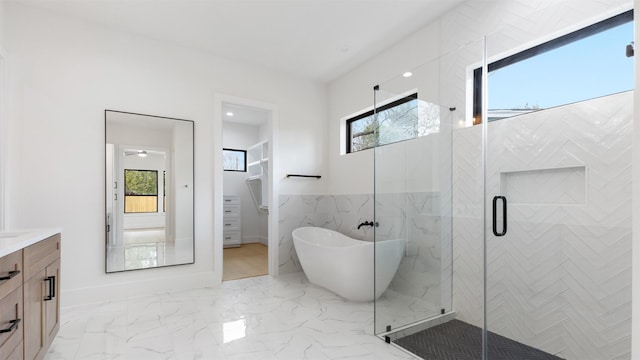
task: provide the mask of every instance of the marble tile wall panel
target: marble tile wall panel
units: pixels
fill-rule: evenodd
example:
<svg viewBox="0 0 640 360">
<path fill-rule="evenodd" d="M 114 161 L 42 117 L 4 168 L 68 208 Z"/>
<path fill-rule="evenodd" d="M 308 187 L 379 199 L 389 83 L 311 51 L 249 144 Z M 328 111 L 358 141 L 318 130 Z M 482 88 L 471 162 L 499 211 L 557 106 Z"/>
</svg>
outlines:
<svg viewBox="0 0 640 360">
<path fill-rule="evenodd" d="M 302 271 L 294 246 L 292 236 L 292 231 L 299 227 L 309 226 L 324 227 L 329 223 L 328 204 L 328 200 L 327 196 L 321 195 L 280 195 L 279 200 L 279 270 L 280 274 L 298 272 Z"/>
<path fill-rule="evenodd" d="M 372 227 L 356 228 L 361 222 L 374 220 L 374 210 L 379 225 L 375 230 L 379 239 L 392 239 L 401 238 L 406 240 L 406 251 L 397 273 L 390 286 L 400 296 L 426 301 L 439 311 L 441 307 L 442 242 L 450 249 L 450 240 L 442 238 L 440 213 L 442 206 L 439 193 L 401 193 L 399 194 L 381 194 L 377 195 L 375 208 L 373 194 L 327 195 L 281 195 L 280 200 L 280 244 L 279 249 L 281 274 L 302 271 L 293 244 L 291 233 L 295 228 L 302 226 L 316 226 L 338 231 L 346 235 L 360 240 L 373 241 L 374 231 Z"/>
<path fill-rule="evenodd" d="M 409 206 L 408 199 L 406 193 L 384 193 L 375 195 L 375 216 L 378 226 L 376 229 L 376 240 L 401 239 L 408 239 L 408 227 L 407 229 Z"/>
<path fill-rule="evenodd" d="M 369 226 L 364 226 L 357 230 L 358 225 L 366 221 L 374 221 L 374 202 L 372 194 L 352 194 L 348 195 L 327 195 L 329 220 L 324 227 L 337 231 L 357 240 L 374 241 L 374 228 Z"/>
<path fill-rule="evenodd" d="M 439 309 L 441 300 L 440 294 L 441 270 L 441 249 L 440 202 L 438 193 L 409 193 L 390 196 L 383 194 L 379 198 L 379 204 L 383 213 L 386 208 L 402 209 L 403 224 L 406 242 L 405 256 L 402 260 L 396 274 L 389 287 L 397 292 L 407 296 L 428 301 Z M 388 199 L 392 202 L 391 206 L 386 203 Z"/>
</svg>

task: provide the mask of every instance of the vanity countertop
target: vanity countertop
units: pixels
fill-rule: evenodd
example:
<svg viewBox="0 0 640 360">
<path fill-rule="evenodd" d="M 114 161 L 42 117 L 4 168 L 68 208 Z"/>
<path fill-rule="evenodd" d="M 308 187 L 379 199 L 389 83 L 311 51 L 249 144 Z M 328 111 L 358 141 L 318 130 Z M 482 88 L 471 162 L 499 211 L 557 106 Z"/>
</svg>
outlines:
<svg viewBox="0 0 640 360">
<path fill-rule="evenodd" d="M 0 232 L 0 257 L 3 257 L 14 252 L 22 249 L 49 237 L 62 232 L 62 228 L 44 228 L 40 229 L 29 229 L 10 231 L 4 231 Z"/>
</svg>

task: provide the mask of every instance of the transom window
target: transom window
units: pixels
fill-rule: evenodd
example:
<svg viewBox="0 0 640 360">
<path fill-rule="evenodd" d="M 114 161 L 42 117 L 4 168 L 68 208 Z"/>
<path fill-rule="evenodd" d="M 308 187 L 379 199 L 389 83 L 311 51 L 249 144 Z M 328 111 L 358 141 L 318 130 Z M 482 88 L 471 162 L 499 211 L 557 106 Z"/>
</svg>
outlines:
<svg viewBox="0 0 640 360">
<path fill-rule="evenodd" d="M 355 152 L 379 146 L 415 138 L 439 131 L 439 106 L 418 100 L 417 92 L 383 105 L 377 108 L 377 122 L 374 110 L 370 110 L 346 120 L 347 134 L 346 138 L 347 146 L 347 153 Z"/>
<path fill-rule="evenodd" d="M 634 89 L 633 50 L 634 37 L 633 20 L 633 9 L 626 12 L 500 60 L 488 64 L 489 77 L 488 81 L 489 99 L 488 120 L 492 121 L 510 117 L 525 113 L 591 99 Z M 481 124 L 482 102 L 481 84 L 482 68 L 474 70 L 474 124 Z"/>
</svg>

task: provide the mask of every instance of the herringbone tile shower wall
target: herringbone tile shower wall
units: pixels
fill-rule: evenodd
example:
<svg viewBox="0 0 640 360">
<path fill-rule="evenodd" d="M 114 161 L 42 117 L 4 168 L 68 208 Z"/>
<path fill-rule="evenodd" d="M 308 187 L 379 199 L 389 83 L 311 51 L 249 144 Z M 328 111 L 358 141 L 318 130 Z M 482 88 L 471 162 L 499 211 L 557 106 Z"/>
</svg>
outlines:
<svg viewBox="0 0 640 360">
<path fill-rule="evenodd" d="M 606 97 L 524 115 L 490 124 L 487 171 L 487 199 L 499 194 L 528 202 L 509 202 L 508 234 L 502 237 L 489 236 L 487 243 L 487 322 L 491 331 L 568 359 L 629 359 L 631 344 L 631 170 L 633 93 L 622 93 Z M 458 313 L 458 319 L 481 326 L 482 316 L 482 225 L 481 219 L 482 205 L 480 126 L 457 130 L 454 134 L 454 224 L 454 308 Z M 522 188 L 509 186 L 508 181 L 516 181 Z M 562 201 L 551 201 L 563 193 Z"/>
</svg>

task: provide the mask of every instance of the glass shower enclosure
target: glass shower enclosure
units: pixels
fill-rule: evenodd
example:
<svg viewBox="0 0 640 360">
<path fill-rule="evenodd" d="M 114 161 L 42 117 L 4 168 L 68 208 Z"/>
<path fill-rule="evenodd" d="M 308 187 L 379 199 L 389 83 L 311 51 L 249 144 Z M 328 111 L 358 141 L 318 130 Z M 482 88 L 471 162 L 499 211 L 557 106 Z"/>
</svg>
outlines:
<svg viewBox="0 0 640 360">
<path fill-rule="evenodd" d="M 412 69 L 406 73 L 382 82 L 374 88 L 374 110 L 378 143 L 374 150 L 375 174 L 374 178 L 375 202 L 375 279 L 386 275 L 388 271 L 387 263 L 394 253 L 386 243 L 393 238 L 404 240 L 403 256 L 388 288 L 375 302 L 375 333 L 387 341 L 400 344 L 413 335 L 460 318 L 455 310 L 454 297 L 454 283 L 457 279 L 463 292 L 456 295 L 465 298 L 466 321 L 481 329 L 483 317 L 482 286 L 483 281 L 482 246 L 483 223 L 482 150 L 481 127 L 473 126 L 472 112 L 466 112 L 468 98 L 467 81 L 476 66 L 482 66 L 484 45 L 481 39 L 436 56 L 431 60 Z M 455 254 L 453 246 L 457 240 L 468 243 L 463 252 Z M 454 220 L 465 223 L 464 233 L 454 233 Z M 465 267 L 454 268 L 454 255 L 465 262 Z M 474 350 L 476 355 L 481 356 L 481 332 Z M 454 194 L 454 186 L 456 182 L 466 190 L 460 194 Z M 455 137 L 457 129 L 470 129 L 461 136 Z M 457 157 L 469 167 L 463 168 L 453 160 Z M 458 153 L 463 149 L 455 143 L 465 143 L 464 154 Z"/>
<path fill-rule="evenodd" d="M 461 45 L 444 45 L 432 59 L 403 74 L 382 82 L 374 88 L 375 146 L 375 278 L 392 277 L 389 285 L 375 301 L 375 334 L 424 358 L 450 355 L 450 359 L 629 359 L 631 348 L 631 166 L 633 103 L 633 86 L 624 85 L 618 90 L 549 105 L 499 104 L 526 84 L 502 79 L 516 77 L 506 69 L 496 70 L 496 61 L 505 57 L 510 44 L 497 34 Z M 389 265 L 399 250 L 387 244 L 396 238 L 404 241 L 397 270 L 390 275 Z M 591 87 L 608 89 L 614 74 L 598 79 Z M 532 74 L 548 72 L 548 65 L 532 63 L 527 71 Z M 567 80 L 558 76 L 547 81 L 548 88 L 559 88 Z M 582 54 L 568 49 L 569 60 L 578 62 Z M 633 77 L 632 63 L 624 76 Z"/>
</svg>

